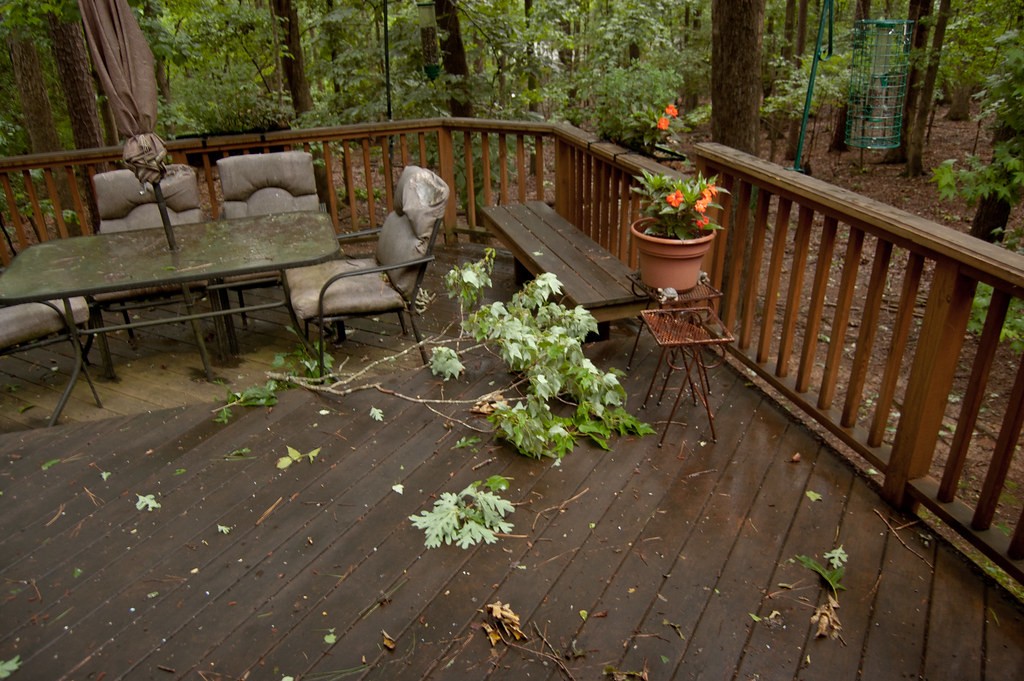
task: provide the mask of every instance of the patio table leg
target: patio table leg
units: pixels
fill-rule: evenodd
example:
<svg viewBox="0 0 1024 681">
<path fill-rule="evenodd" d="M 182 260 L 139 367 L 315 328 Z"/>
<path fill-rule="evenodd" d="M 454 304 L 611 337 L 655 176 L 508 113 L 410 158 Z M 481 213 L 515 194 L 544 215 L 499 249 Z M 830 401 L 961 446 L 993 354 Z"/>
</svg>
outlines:
<svg viewBox="0 0 1024 681">
<path fill-rule="evenodd" d="M 204 369 L 208 382 L 214 382 L 214 375 L 211 367 L 209 355 L 204 340 L 201 328 L 198 319 L 192 318 L 190 322 L 203 364 Z M 182 292 L 187 314 L 192 316 L 194 309 L 194 304 L 192 296 L 187 284 L 182 284 Z"/>
</svg>

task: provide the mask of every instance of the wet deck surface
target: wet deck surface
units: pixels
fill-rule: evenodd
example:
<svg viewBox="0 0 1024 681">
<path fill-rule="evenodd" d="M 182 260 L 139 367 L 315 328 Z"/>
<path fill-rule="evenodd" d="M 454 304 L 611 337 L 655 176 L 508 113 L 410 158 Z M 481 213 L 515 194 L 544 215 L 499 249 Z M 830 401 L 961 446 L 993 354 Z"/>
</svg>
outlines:
<svg viewBox="0 0 1024 681">
<path fill-rule="evenodd" d="M 1024 615 L 1019 607 L 925 528 L 891 512 L 861 477 L 730 368 L 712 372 L 719 441 L 711 443 L 703 410 L 685 401 L 662 449 L 654 436 L 616 440 L 610 453 L 583 444 L 559 465 L 522 458 L 487 436 L 476 447 L 456 447 L 478 422 L 462 405 L 426 406 L 366 390 L 340 399 L 289 390 L 275 408 L 241 408 L 227 425 L 214 423 L 209 404 L 0 435 L 0 570 L 6 591 L 0 613 L 0 661 L 21 656 L 15 679 L 475 679 L 602 679 L 608 667 L 657 679 L 1019 679 L 1024 663 Z M 514 531 L 492 546 L 427 550 L 406 517 L 430 507 L 435 497 L 496 473 L 511 478 Z M 818 558 L 840 544 L 849 555 L 840 601 L 841 640 L 818 639 L 810 616 L 826 596 L 815 575 L 793 560 L 802 554 Z M 529 639 L 491 647 L 481 627 L 487 603 L 509 603 Z M 465 380 L 443 390 L 447 399 L 481 396 L 508 377 L 488 359 L 473 361 Z M 637 410 L 657 359 L 647 339 L 624 382 Z M 392 373 L 387 384 L 410 395 L 440 396 L 439 384 L 424 370 Z M 623 367 L 633 339 L 624 336 L 589 348 L 598 365 Z M 303 452 L 321 447 L 319 456 L 281 471 L 274 464 L 289 446 Z M 660 430 L 670 405 L 652 405 L 642 413 Z M 138 495 L 153 495 L 159 509 L 137 510 Z"/>
</svg>

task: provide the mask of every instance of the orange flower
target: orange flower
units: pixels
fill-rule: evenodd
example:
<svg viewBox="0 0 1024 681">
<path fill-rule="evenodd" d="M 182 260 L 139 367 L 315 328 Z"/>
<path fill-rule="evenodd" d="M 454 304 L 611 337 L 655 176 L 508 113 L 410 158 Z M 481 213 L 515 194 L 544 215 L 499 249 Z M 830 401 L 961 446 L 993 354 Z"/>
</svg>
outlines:
<svg viewBox="0 0 1024 681">
<path fill-rule="evenodd" d="M 675 192 L 670 194 L 666 196 L 666 201 L 674 208 L 678 208 L 683 202 L 685 198 L 681 191 L 677 190 Z"/>
<path fill-rule="evenodd" d="M 702 214 L 705 213 L 709 203 L 710 202 L 703 198 L 695 202 L 694 207 L 695 211 Z"/>
<path fill-rule="evenodd" d="M 668 130 L 670 126 L 670 122 L 669 118 L 663 116 L 659 118 L 657 124 L 657 128 L 663 131 Z"/>
<path fill-rule="evenodd" d="M 678 110 L 674 104 L 668 104 L 665 109 L 665 114 L 670 117 L 678 117 Z"/>
<path fill-rule="evenodd" d="M 718 193 L 717 189 L 714 185 L 710 185 L 702 191 L 702 197 L 706 202 L 710 202 Z"/>
</svg>

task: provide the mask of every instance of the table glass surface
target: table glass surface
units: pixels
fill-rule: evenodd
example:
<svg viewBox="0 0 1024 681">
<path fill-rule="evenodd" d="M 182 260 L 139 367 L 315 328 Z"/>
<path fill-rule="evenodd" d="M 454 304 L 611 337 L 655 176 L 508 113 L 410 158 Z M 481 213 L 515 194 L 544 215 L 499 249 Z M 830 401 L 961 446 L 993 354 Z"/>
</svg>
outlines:
<svg viewBox="0 0 1024 681">
<path fill-rule="evenodd" d="M 337 256 L 340 251 L 329 215 L 317 212 L 300 212 L 174 226 L 174 234 L 178 249 L 170 252 L 162 228 L 119 232 L 49 241 L 35 245 L 20 253 L 0 276 L 0 303 L 9 304 L 211 279 L 251 273 L 266 272 L 319 263 Z"/>
</svg>

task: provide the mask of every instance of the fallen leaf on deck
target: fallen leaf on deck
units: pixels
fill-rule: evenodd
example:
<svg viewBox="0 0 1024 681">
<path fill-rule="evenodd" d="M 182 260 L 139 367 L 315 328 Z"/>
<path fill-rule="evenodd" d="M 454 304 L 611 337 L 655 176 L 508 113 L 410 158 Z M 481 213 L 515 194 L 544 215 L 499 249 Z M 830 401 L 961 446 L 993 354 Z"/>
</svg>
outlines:
<svg viewBox="0 0 1024 681">
<path fill-rule="evenodd" d="M 511 609 L 510 605 L 497 602 L 488 604 L 485 611 L 490 618 L 490 622 L 483 625 L 488 634 L 493 646 L 496 642 L 491 630 L 501 639 L 511 638 L 518 641 L 528 639 L 520 627 L 520 617 Z"/>
<path fill-rule="evenodd" d="M 842 625 L 835 611 L 839 608 L 839 603 L 833 596 L 829 595 L 827 602 L 817 608 L 811 618 L 811 622 L 817 625 L 816 637 L 827 637 L 832 640 L 839 638 L 842 629 Z"/>
<path fill-rule="evenodd" d="M 622 671 L 610 666 L 606 666 L 603 671 L 604 675 L 611 677 L 613 681 L 629 681 L 629 679 L 639 679 L 642 681 L 648 681 L 648 668 L 645 660 L 643 669 L 640 671 Z"/>
<path fill-rule="evenodd" d="M 382 630 L 381 632 L 383 639 L 383 643 L 384 647 L 391 651 L 395 650 L 396 646 L 396 642 L 386 631 Z"/>
</svg>

